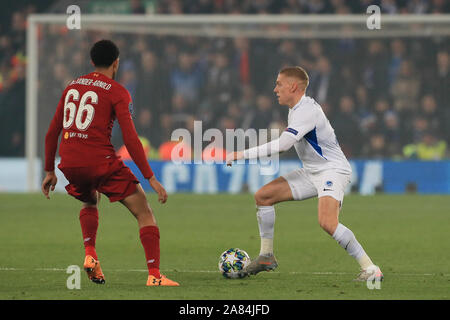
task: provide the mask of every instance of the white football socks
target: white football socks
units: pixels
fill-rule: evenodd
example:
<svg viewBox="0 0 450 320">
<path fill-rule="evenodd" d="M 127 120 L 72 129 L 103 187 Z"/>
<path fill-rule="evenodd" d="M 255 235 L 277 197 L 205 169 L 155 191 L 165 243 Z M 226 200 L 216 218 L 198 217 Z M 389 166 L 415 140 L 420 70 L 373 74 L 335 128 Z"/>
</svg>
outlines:
<svg viewBox="0 0 450 320">
<path fill-rule="evenodd" d="M 273 206 L 257 206 L 257 217 L 259 229 L 261 240 L 261 244 L 260 255 L 269 256 L 273 255 L 273 241 L 274 231 L 275 215 L 275 211 Z"/>
<path fill-rule="evenodd" d="M 339 223 L 332 237 L 339 243 L 339 245 L 345 249 L 349 255 L 356 259 L 360 265 L 362 269 L 366 269 L 373 264 L 373 263 L 355 237 L 352 231 L 343 225 Z"/>
<path fill-rule="evenodd" d="M 257 206 L 257 217 L 261 241 L 260 255 L 267 256 L 273 255 L 273 240 L 274 234 L 275 212 L 274 206 Z M 346 250 L 348 254 L 357 260 L 363 270 L 374 264 L 359 243 L 351 230 L 339 223 L 332 237 L 338 242 L 340 246 Z"/>
</svg>

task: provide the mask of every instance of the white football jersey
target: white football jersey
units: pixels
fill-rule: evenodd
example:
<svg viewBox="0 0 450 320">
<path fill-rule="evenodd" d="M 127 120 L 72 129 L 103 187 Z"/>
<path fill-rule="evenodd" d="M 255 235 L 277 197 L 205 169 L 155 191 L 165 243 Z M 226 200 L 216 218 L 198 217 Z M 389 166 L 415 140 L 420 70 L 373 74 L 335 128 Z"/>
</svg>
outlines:
<svg viewBox="0 0 450 320">
<path fill-rule="evenodd" d="M 289 110 L 288 121 L 288 126 L 285 131 L 293 135 L 297 141 L 294 146 L 301 161 L 305 169 L 313 173 L 319 172 L 329 169 L 335 169 L 338 173 L 351 174 L 351 167 L 340 147 L 333 129 L 329 121 L 325 115 L 321 107 L 313 98 L 303 95 L 299 102 L 295 106 Z"/>
</svg>

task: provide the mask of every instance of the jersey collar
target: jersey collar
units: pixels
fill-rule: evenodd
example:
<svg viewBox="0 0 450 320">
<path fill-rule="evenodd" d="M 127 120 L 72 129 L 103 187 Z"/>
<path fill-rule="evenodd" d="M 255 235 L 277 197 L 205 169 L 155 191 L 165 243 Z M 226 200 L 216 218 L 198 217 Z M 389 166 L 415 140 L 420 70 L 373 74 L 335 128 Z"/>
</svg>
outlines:
<svg viewBox="0 0 450 320">
<path fill-rule="evenodd" d="M 293 110 L 297 109 L 301 104 L 305 97 L 305 94 L 303 94 L 299 101 L 297 103 L 292 109 Z"/>
</svg>

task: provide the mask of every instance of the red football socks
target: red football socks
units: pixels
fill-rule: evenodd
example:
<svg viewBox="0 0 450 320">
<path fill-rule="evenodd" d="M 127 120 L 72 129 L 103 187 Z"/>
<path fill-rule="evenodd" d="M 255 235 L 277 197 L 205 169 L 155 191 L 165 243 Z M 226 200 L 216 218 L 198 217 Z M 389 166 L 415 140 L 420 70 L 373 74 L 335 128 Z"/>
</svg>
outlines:
<svg viewBox="0 0 450 320">
<path fill-rule="evenodd" d="M 79 216 L 82 231 L 85 249 L 85 255 L 91 255 L 94 259 L 98 259 L 95 249 L 96 235 L 98 227 L 98 212 L 97 208 L 88 207 L 90 208 L 85 208 L 81 209 L 80 214 L 80 218 Z"/>
<path fill-rule="evenodd" d="M 140 229 L 140 237 L 145 253 L 149 274 L 155 276 L 156 278 L 160 278 L 159 266 L 160 264 L 160 237 L 159 230 L 157 226 L 145 226 Z"/>
</svg>

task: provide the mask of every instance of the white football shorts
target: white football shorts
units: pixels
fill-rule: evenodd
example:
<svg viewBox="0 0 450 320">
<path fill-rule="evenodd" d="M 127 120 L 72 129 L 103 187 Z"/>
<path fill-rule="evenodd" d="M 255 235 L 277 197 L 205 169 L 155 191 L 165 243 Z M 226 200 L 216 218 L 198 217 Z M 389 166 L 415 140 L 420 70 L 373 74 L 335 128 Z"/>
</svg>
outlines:
<svg viewBox="0 0 450 320">
<path fill-rule="evenodd" d="M 303 168 L 288 173 L 288 174 L 281 176 L 288 181 L 294 200 L 303 200 L 318 196 L 319 198 L 325 196 L 330 196 L 339 201 L 341 206 L 342 206 L 345 190 L 350 181 L 350 175 L 338 173 L 333 170 L 327 170 L 317 173 L 312 173 L 308 172 Z"/>
</svg>

